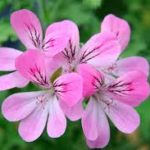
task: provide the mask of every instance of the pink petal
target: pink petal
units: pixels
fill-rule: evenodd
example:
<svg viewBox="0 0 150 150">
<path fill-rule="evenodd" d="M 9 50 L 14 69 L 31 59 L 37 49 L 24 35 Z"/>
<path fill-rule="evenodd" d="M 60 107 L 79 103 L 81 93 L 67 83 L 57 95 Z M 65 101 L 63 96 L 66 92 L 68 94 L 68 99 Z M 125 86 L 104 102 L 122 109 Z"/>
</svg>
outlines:
<svg viewBox="0 0 150 150">
<path fill-rule="evenodd" d="M 117 128 L 121 131 L 125 133 L 131 133 L 135 131 L 139 125 L 140 123 L 140 118 L 138 114 L 132 107 L 128 105 L 117 101 L 113 101 L 113 103 L 108 106 L 104 106 L 105 108 L 105 111 L 111 120 Z M 107 107 L 107 110 L 106 108 Z"/>
<path fill-rule="evenodd" d="M 53 100 L 52 98 L 49 104 L 49 115 L 47 129 L 48 135 L 53 138 L 55 138 L 59 137 L 64 134 L 65 130 L 67 125 L 65 116 L 62 110 L 56 97 L 53 97 Z"/>
<path fill-rule="evenodd" d="M 26 48 L 30 49 L 35 48 L 39 48 L 41 44 L 42 38 L 42 31 L 40 23 L 36 15 L 32 12 L 31 11 L 26 9 L 22 9 L 15 12 L 11 15 L 11 24 L 13 28 L 22 42 L 26 47 Z"/>
<path fill-rule="evenodd" d="M 11 89 L 17 87 L 22 88 L 20 87 L 24 87 L 30 82 L 21 75 L 20 74 L 20 73 L 16 71 L 17 72 L 10 73 L 6 75 L 0 76 L 0 91 Z"/>
<path fill-rule="evenodd" d="M 29 50 L 25 52 L 16 59 L 16 67 L 17 69 L 22 75 L 23 76 L 29 80 L 37 83 L 44 86 L 46 85 L 47 86 L 49 85 L 48 81 L 49 81 L 48 73 L 49 73 L 47 69 L 48 67 L 49 66 L 45 63 L 47 63 L 47 59 L 45 57 L 42 52 L 35 50 Z"/>
<path fill-rule="evenodd" d="M 63 51 L 62 50 L 61 60 L 64 59 L 67 63 L 63 66 L 67 68 L 63 68 L 65 69 L 68 68 L 68 61 L 69 63 L 75 60 L 76 59 L 77 59 L 79 48 L 79 31 L 77 26 L 74 22 L 67 20 L 63 20 L 65 21 L 62 21 L 54 23 L 48 27 L 47 31 L 46 32 L 46 37 L 49 34 L 62 34 L 64 39 L 61 41 L 65 41 L 63 40 L 67 39 L 67 45 L 63 45 L 65 46 Z M 58 51 L 57 49 L 56 53 Z M 63 64 L 65 63 L 63 62 L 62 62 Z"/>
<path fill-rule="evenodd" d="M 45 63 L 47 72 L 47 76 L 50 78 L 53 74 L 54 72 L 58 70 L 58 69 L 62 67 L 62 61 L 58 59 L 61 57 L 57 57 L 57 54 L 56 56 L 51 58 L 47 57 L 43 59 L 45 59 Z"/>
<path fill-rule="evenodd" d="M 121 75 L 127 73 L 127 72 L 135 70 L 135 71 L 139 71 L 143 72 L 147 77 L 149 73 L 149 65 L 148 61 L 144 58 L 143 57 L 133 56 L 134 57 L 130 57 L 122 59 L 121 58 L 118 62 L 117 60 L 117 66 L 118 74 Z"/>
<path fill-rule="evenodd" d="M 71 107 L 79 102 L 82 98 L 82 87 L 83 85 L 81 76 L 76 73 L 67 73 L 69 74 L 65 74 L 56 79 L 53 85 L 55 89 L 55 91 L 60 100 L 61 100 L 66 103 L 69 107 Z"/>
<path fill-rule="evenodd" d="M 3 71 L 11 71 L 16 70 L 15 65 L 15 59 L 23 52 L 13 49 L 14 48 L 9 48 L 1 47 L 0 50 L 0 70 Z"/>
<path fill-rule="evenodd" d="M 59 33 L 58 31 L 56 32 L 54 32 L 46 35 L 46 36 L 43 43 L 43 50 L 46 56 L 51 57 L 56 56 L 54 55 L 58 54 L 64 50 L 68 43 L 68 39 L 69 39 L 67 35 L 66 37 L 66 34 Z"/>
<path fill-rule="evenodd" d="M 133 106 L 137 106 L 149 96 L 150 92 L 150 87 L 148 83 L 147 78 L 144 73 L 143 73 L 139 71 L 133 71 L 125 74 L 116 80 L 111 84 L 109 88 L 109 92 L 113 95 L 113 98 L 120 101 L 128 104 Z"/>
<path fill-rule="evenodd" d="M 96 67 L 100 67 L 109 66 L 113 64 L 117 59 L 120 54 L 120 46 L 115 37 L 112 33 L 100 33 L 95 35 L 94 35 L 83 47 L 81 50 L 80 59 L 80 63 L 88 63 L 94 65 Z"/>
<path fill-rule="evenodd" d="M 52 24 L 47 28 L 46 33 L 46 37 L 48 34 L 61 33 L 59 34 L 63 34 L 67 36 L 68 36 L 71 41 L 72 44 L 73 45 L 71 46 L 76 48 L 77 51 L 79 47 L 79 31 L 77 25 L 73 22 L 69 20 L 65 20 L 63 21 L 57 22 Z"/>
<path fill-rule="evenodd" d="M 117 38 L 121 46 L 122 50 L 123 51 L 127 46 L 130 39 L 130 27 L 127 21 L 124 20 L 111 14 L 109 15 L 107 15 L 104 19 L 101 25 L 101 32 L 109 32 L 114 33 L 114 34 Z"/>
<path fill-rule="evenodd" d="M 82 126 L 85 137 L 89 140 L 96 140 L 98 137 L 98 125 L 100 125 L 96 122 L 98 121 L 97 114 L 97 107 L 95 103 L 95 102 L 96 101 L 91 99 L 88 104 L 84 113 L 83 112 L 82 122 Z"/>
<path fill-rule="evenodd" d="M 87 142 L 90 148 L 101 148 L 107 145 L 109 141 L 110 135 L 110 133 L 108 121 L 100 105 L 96 99 L 92 97 L 91 97 L 86 109 L 83 115 L 82 120 L 82 125 L 83 131 L 85 135 Z"/>
<path fill-rule="evenodd" d="M 62 109 L 67 117 L 72 121 L 76 121 L 80 119 L 81 119 L 82 115 L 84 110 L 83 111 L 82 101 L 80 101 L 75 105 L 71 107 L 68 107 L 65 103 L 61 101 L 61 103 L 60 104 Z"/>
<path fill-rule="evenodd" d="M 25 140 L 27 142 L 31 142 L 35 140 L 40 137 L 42 133 L 44 130 L 46 123 L 48 115 L 48 105 L 45 105 L 45 107 L 42 107 L 40 104 L 31 114 L 20 122 L 19 127 L 19 133 L 23 140 Z"/>
<path fill-rule="evenodd" d="M 37 96 L 41 95 L 41 92 L 29 92 L 25 93 L 20 93 L 9 96 L 3 103 L 2 106 L 2 111 L 5 118 L 10 121 L 18 121 L 23 119 L 29 115 L 35 108 L 36 106 Z"/>
<path fill-rule="evenodd" d="M 104 131 L 105 132 L 109 132 L 107 133 L 103 133 L 99 135 L 97 139 L 92 141 L 88 140 L 86 140 L 88 147 L 92 149 L 95 148 L 105 148 L 103 147 L 107 146 L 107 145 L 109 142 L 110 137 L 109 133 L 110 135 L 109 131 L 110 132 L 109 129 L 110 130 L 109 127 L 108 128 L 109 130 Z"/>
<path fill-rule="evenodd" d="M 101 81 L 103 77 L 101 73 L 100 75 L 100 72 L 99 72 L 94 68 L 91 66 L 87 64 L 80 64 L 77 69 L 77 72 L 82 76 L 83 80 L 83 95 L 84 97 L 88 97 L 92 95 L 99 89 L 96 88 L 100 87 L 99 81 Z"/>
</svg>

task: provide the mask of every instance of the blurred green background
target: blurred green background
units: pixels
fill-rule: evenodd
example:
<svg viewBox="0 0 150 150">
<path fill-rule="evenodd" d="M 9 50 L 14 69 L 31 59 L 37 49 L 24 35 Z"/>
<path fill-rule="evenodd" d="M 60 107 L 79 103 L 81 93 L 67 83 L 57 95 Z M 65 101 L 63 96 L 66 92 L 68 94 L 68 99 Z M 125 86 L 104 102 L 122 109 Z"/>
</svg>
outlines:
<svg viewBox="0 0 150 150">
<path fill-rule="evenodd" d="M 110 13 L 112 13 L 127 20 L 130 24 L 132 29 L 132 33 L 131 40 L 128 47 L 123 54 L 122 57 L 130 56 L 135 55 L 143 56 L 150 61 L 150 0 L 21 0 L 0 0 L 0 46 L 14 47 L 21 50 L 25 49 L 18 39 L 16 35 L 13 31 L 11 27 L 9 18 L 11 13 L 16 10 L 20 9 L 25 8 L 29 9 L 36 13 L 40 19 L 44 29 L 51 23 L 60 20 L 66 19 L 70 19 L 77 23 L 80 30 L 81 42 L 85 42 L 93 33 L 99 32 L 100 24 L 104 16 Z M 11 123 L 5 120 L 0 113 L 0 150 L 88 150 L 82 132 L 80 121 L 73 123 L 68 121 L 68 127 L 65 134 L 58 139 L 52 139 L 47 136 L 46 132 L 36 141 L 31 143 L 27 143 L 21 140 L 18 134 L 17 129 L 17 123 Z M 147 100 L 140 106 L 137 109 L 141 116 L 141 124 L 137 131 L 130 135 L 126 135 L 121 133 L 111 124 L 111 137 L 109 145 L 103 149 L 108 150 L 150 150 L 150 100 Z M 15 89 L 0 93 L 0 104 L 9 95 L 16 92 L 33 90 L 36 88 L 31 85 L 23 89 Z"/>
</svg>

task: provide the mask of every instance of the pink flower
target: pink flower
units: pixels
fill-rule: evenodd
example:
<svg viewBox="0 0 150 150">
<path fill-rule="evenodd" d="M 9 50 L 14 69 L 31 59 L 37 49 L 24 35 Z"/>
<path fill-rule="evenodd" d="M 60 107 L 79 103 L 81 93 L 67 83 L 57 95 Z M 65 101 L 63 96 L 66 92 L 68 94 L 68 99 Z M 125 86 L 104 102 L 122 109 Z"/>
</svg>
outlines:
<svg viewBox="0 0 150 150">
<path fill-rule="evenodd" d="M 45 55 L 50 57 L 54 56 L 58 53 L 62 51 L 66 46 L 68 42 L 68 38 L 66 34 L 64 33 L 60 33 L 58 29 L 53 32 L 54 31 L 50 31 L 47 29 L 45 33 L 45 37 L 43 40 L 43 37 L 41 25 L 39 20 L 35 14 L 28 10 L 24 9 L 23 9 L 13 13 L 11 16 L 11 24 L 13 28 L 24 45 L 25 45 L 26 49 L 39 49 L 44 52 Z M 54 26 L 53 24 L 48 27 L 49 29 L 52 25 L 55 29 L 55 24 Z"/>
<path fill-rule="evenodd" d="M 121 52 L 121 48 L 119 43 L 116 37 L 113 33 L 108 32 L 100 33 L 96 34 L 89 39 L 82 47 L 80 47 L 79 38 L 79 33 L 78 28 L 74 22 L 67 20 L 55 23 L 48 27 L 47 31 L 50 32 L 55 32 L 59 30 L 62 34 L 67 34 L 69 38 L 68 44 L 64 51 L 59 54 L 54 58 L 60 61 L 60 66 L 62 66 L 64 70 L 65 71 L 69 72 L 76 69 L 77 66 L 82 63 L 87 63 L 92 65 L 96 67 L 107 66 L 109 66 L 117 60 Z"/>
<path fill-rule="evenodd" d="M 72 107 L 77 104 L 82 97 L 82 80 L 81 76 L 76 73 L 71 73 L 63 75 L 59 77 L 52 82 L 50 80 L 51 75 L 54 70 L 53 66 L 56 63 L 51 61 L 52 62 L 46 60 L 44 53 L 36 50 L 29 50 L 19 56 L 16 61 L 16 67 L 20 74 L 29 80 L 41 87 L 44 90 L 33 92 L 28 92 L 15 94 L 10 96 L 3 102 L 2 107 L 2 112 L 5 118 L 10 121 L 20 121 L 19 128 L 19 134 L 25 141 L 30 142 L 36 140 L 42 133 L 45 127 L 47 121 L 47 132 L 49 136 L 55 138 L 61 136 L 65 132 L 66 126 L 66 120 L 64 112 L 61 105 L 65 105 L 62 107 Z"/>
<path fill-rule="evenodd" d="M 30 11 L 25 9 L 14 12 L 11 16 L 11 23 L 18 36 L 27 49 L 36 49 L 40 50 L 47 56 L 51 57 L 62 51 L 66 46 L 68 42 L 68 38 L 66 34 L 63 34 L 58 31 L 60 30 L 54 31 L 56 32 L 50 31 L 52 32 L 47 31 L 44 40 L 43 39 L 41 26 L 39 21 L 35 14 L 34 14 Z M 15 60 L 22 52 L 19 51 L 12 48 L 7 48 L 1 47 L 0 50 L 0 71 L 13 71 L 13 72 L 7 75 L 0 76 L 0 91 L 10 89 L 16 87 L 23 87 L 25 86 L 30 82 L 21 75 L 20 74 L 16 69 L 15 64 Z"/>
<path fill-rule="evenodd" d="M 78 71 L 83 78 L 83 92 L 84 96 L 88 98 L 88 103 L 82 117 L 82 126 L 84 134 L 86 138 L 87 143 L 90 148 L 103 148 L 108 144 L 110 136 L 110 131 L 108 121 L 106 115 L 108 116 L 113 123 L 121 132 L 126 133 L 130 133 L 136 130 L 139 125 L 140 121 L 139 115 L 137 113 L 133 108 L 133 107 L 137 106 L 142 102 L 148 97 L 150 92 L 150 88 L 147 80 L 147 76 L 142 72 L 138 70 L 136 71 L 131 71 L 124 74 L 119 77 L 107 76 L 101 72 L 97 71 L 92 67 L 86 64 L 83 64 L 78 67 Z"/>
</svg>

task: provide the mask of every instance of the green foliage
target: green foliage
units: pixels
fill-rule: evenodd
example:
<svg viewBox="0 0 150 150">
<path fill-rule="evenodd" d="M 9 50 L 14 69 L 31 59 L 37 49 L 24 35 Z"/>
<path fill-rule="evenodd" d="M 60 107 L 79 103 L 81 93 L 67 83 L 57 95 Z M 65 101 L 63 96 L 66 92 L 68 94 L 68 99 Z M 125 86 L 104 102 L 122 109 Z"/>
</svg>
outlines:
<svg viewBox="0 0 150 150">
<path fill-rule="evenodd" d="M 16 47 L 21 50 L 23 50 L 23 46 L 20 42 L 19 45 L 15 44 L 19 41 L 16 35 L 13 31 L 11 27 L 9 18 L 12 12 L 19 9 L 26 8 L 31 10 L 37 14 L 40 19 L 44 29 L 51 23 L 57 21 L 65 19 L 70 19 L 77 23 L 80 30 L 81 42 L 85 42 L 89 39 L 92 34 L 99 32 L 100 28 L 100 24 L 104 16 L 108 14 L 108 13 L 112 13 L 125 19 L 129 22 L 131 26 L 132 32 L 131 40 L 128 47 L 122 55 L 124 57 L 135 55 L 143 56 L 150 61 L 150 16 L 149 18 L 150 10 L 150 1 L 148 0 L 91 0 L 21 0 L 0 0 L 0 46 L 6 46 L 13 42 L 12 47 Z M 54 150 L 88 150 L 82 132 L 80 121 L 75 123 L 69 122 L 67 130 L 65 134 L 61 138 L 57 139 L 50 139 L 45 132 L 36 142 L 30 143 L 26 143 L 22 141 L 17 132 L 17 124 L 11 123 L 7 121 L 0 114 L 0 149 L 3 150 L 45 150 L 49 149 Z M 132 150 L 136 149 L 141 150 L 150 150 L 150 108 L 150 100 L 147 100 L 137 109 L 141 116 L 141 125 L 138 130 L 134 133 L 130 135 L 126 135 L 121 133 L 115 129 L 113 125 L 111 127 L 111 139 L 109 144 L 104 150 Z M 22 90 L 18 89 L 14 89 L 6 92 L 0 92 L 0 103 L 9 95 L 16 92 L 33 90 L 37 90 L 36 86 L 30 85 Z"/>
<path fill-rule="evenodd" d="M 0 21 L 1 27 L 0 26 L 0 31 L 1 35 L 0 33 L 0 39 L 1 43 L 4 43 L 5 42 L 9 39 L 13 41 L 16 40 L 16 36 L 12 30 L 8 21 Z"/>
<path fill-rule="evenodd" d="M 102 2 L 102 0 L 83 0 L 83 3 L 89 7 L 90 8 L 96 8 L 100 6 Z"/>
</svg>

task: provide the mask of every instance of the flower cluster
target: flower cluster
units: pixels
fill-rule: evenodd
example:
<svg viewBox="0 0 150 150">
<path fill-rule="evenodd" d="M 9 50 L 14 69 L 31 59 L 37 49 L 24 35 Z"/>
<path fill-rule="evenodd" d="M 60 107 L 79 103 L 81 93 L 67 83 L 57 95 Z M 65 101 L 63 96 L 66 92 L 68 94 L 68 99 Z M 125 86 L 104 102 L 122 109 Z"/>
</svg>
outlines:
<svg viewBox="0 0 150 150">
<path fill-rule="evenodd" d="M 67 118 L 73 121 L 81 119 L 83 132 L 87 143 L 90 148 L 103 148 L 108 144 L 110 137 L 110 130 L 107 115 L 119 131 L 126 133 L 130 133 L 136 130 L 140 122 L 140 118 L 134 107 L 139 105 L 149 96 L 150 90 L 148 82 L 149 63 L 144 58 L 135 56 L 126 58 L 118 58 L 127 46 L 130 38 L 130 28 L 128 23 L 124 20 L 110 14 L 106 16 L 102 22 L 100 32 L 92 36 L 82 47 L 79 40 L 79 33 L 77 25 L 70 20 L 66 20 L 54 23 L 48 26 L 45 33 L 45 37 L 43 38 L 41 25 L 35 14 L 28 10 L 23 9 L 15 12 L 11 16 L 11 25 L 26 48 L 25 53 L 11 48 L 0 48 L 0 71 L 10 71 L 11 73 L 0 76 L 0 91 L 6 90 L 17 87 L 21 88 L 27 86 L 30 82 L 39 87 L 39 91 L 26 92 L 14 94 L 5 99 L 2 105 L 2 113 L 6 119 L 13 122 L 18 121 L 20 122 L 18 127 L 19 133 L 23 140 L 30 142 L 35 140 L 40 136 L 47 125 L 47 132 L 50 137 L 55 138 L 59 137 L 64 134 L 67 124 Z"/>
</svg>

